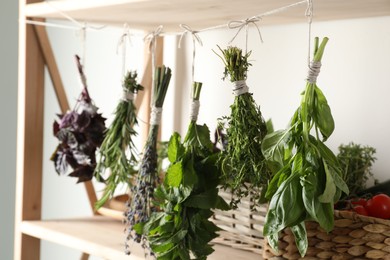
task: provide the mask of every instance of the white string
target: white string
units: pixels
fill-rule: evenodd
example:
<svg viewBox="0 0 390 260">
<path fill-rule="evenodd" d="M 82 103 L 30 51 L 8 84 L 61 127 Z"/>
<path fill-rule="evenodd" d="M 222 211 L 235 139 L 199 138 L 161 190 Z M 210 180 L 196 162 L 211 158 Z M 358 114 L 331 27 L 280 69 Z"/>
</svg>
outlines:
<svg viewBox="0 0 390 260">
<path fill-rule="evenodd" d="M 236 97 L 237 96 L 247 93 L 249 90 L 248 86 L 247 85 L 245 80 L 239 80 L 241 81 L 237 81 L 233 82 L 233 93 Z"/>
<path fill-rule="evenodd" d="M 134 96 L 133 92 L 128 92 L 130 91 L 123 90 L 122 95 L 122 100 L 125 101 L 132 101 L 134 100 Z"/>
<path fill-rule="evenodd" d="M 199 100 L 194 100 L 191 102 L 190 113 L 190 120 L 196 122 L 198 117 L 199 112 L 200 104 Z"/>
<path fill-rule="evenodd" d="M 162 113 L 162 109 L 163 108 L 159 107 L 152 106 L 151 111 L 150 120 L 150 124 L 153 125 L 159 125 L 161 122 Z"/>
<path fill-rule="evenodd" d="M 309 66 L 308 74 L 307 79 L 308 82 L 311 83 L 316 83 L 317 78 L 320 72 L 321 66 L 321 62 L 319 61 L 312 61 Z"/>
<path fill-rule="evenodd" d="M 198 34 L 198 31 L 192 30 L 188 25 L 184 24 L 180 24 L 180 27 L 185 30 L 184 31 L 181 35 L 179 40 L 178 47 L 179 48 L 181 48 L 181 43 L 183 38 L 185 34 L 190 33 L 192 34 L 193 47 L 192 68 L 192 81 L 194 81 L 195 67 L 196 49 L 196 43 L 197 41 L 200 46 L 203 46 L 202 40 Z"/>
<path fill-rule="evenodd" d="M 127 52 L 126 43 L 126 38 L 131 46 L 131 40 L 129 27 L 127 23 L 125 23 L 123 32 L 118 42 L 117 47 L 116 53 L 118 54 L 119 52 L 119 48 L 122 47 L 122 75 L 124 76 L 126 73 L 126 50 Z"/>
<path fill-rule="evenodd" d="M 305 15 L 308 19 L 308 59 L 307 57 L 308 66 L 310 66 L 311 54 L 311 28 L 313 16 L 313 4 L 312 0 L 307 0 L 307 8 L 305 14 Z"/>
<path fill-rule="evenodd" d="M 157 37 L 161 34 L 163 30 L 163 26 L 161 25 L 160 25 L 153 31 L 149 33 L 144 37 L 144 41 L 147 43 L 149 43 L 149 51 L 151 51 L 152 65 L 152 86 L 151 90 L 152 90 L 151 94 L 151 98 L 152 102 L 151 101 L 151 106 L 153 106 L 154 100 L 154 92 L 155 92 L 154 88 L 155 88 L 154 83 L 155 79 L 156 59 L 156 53 Z"/>
<path fill-rule="evenodd" d="M 229 22 L 228 24 L 228 28 L 230 29 L 234 29 L 238 28 L 238 31 L 229 43 L 230 44 L 232 43 L 242 29 L 245 27 L 246 35 L 245 45 L 246 45 L 245 53 L 247 53 L 248 37 L 248 28 L 249 24 L 253 24 L 257 28 L 259 35 L 261 43 L 263 43 L 263 41 L 260 30 L 256 22 L 260 21 L 260 18 L 256 17 L 252 17 L 244 20 L 234 20 Z"/>
<path fill-rule="evenodd" d="M 268 11 L 257 15 L 252 17 L 252 18 L 256 18 L 261 19 L 264 17 L 279 13 L 281 13 L 291 8 L 304 4 L 308 2 L 308 0 L 301 0 L 301 1 L 288 5 Z M 33 22 L 30 20 L 25 20 L 26 23 L 28 23 L 47 26 L 68 29 L 79 29 L 83 25 L 74 19 L 57 8 L 56 8 L 51 5 L 59 13 L 65 17 L 69 17 L 71 21 L 73 20 L 78 25 L 76 28 L 68 26 L 64 26 L 60 24 L 49 23 L 45 22 Z M 198 33 L 225 28 L 228 28 L 228 24 L 222 24 L 214 26 L 208 27 L 197 31 Z M 89 29 L 98 30 L 102 29 L 106 26 L 105 25 L 101 27 L 94 27 L 90 26 L 88 27 Z M 179 34 L 182 32 L 171 32 L 171 34 Z M 160 33 L 160 36 L 168 34 L 166 33 Z M 48 4 L 50 2 L 44 1 Z"/>
</svg>

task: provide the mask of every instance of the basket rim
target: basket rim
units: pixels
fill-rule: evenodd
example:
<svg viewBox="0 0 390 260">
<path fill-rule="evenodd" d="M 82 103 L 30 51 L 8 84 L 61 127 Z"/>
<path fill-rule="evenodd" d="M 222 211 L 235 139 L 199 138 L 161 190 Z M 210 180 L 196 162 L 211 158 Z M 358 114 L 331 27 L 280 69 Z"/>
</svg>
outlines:
<svg viewBox="0 0 390 260">
<path fill-rule="evenodd" d="M 360 221 L 368 223 L 377 224 L 382 224 L 388 226 L 390 226 L 390 219 L 384 219 L 368 216 L 361 215 L 356 213 L 356 212 L 344 210 L 334 210 L 334 217 L 337 218 L 341 219 L 342 218 L 346 219 L 350 219 L 354 221 Z"/>
</svg>

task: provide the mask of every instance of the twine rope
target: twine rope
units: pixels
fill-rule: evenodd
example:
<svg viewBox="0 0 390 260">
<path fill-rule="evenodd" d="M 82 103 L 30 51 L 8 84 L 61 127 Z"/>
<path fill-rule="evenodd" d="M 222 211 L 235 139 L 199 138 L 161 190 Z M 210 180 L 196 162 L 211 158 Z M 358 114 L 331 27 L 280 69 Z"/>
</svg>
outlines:
<svg viewBox="0 0 390 260">
<path fill-rule="evenodd" d="M 122 48 L 122 75 L 125 75 L 126 71 L 126 60 L 127 52 L 126 39 L 127 39 L 130 46 L 132 44 L 131 39 L 131 37 L 129 27 L 127 23 L 125 23 L 123 32 L 118 41 L 116 52 L 118 55 L 119 51 L 119 48 Z"/>
<path fill-rule="evenodd" d="M 190 111 L 190 119 L 191 121 L 195 121 L 196 123 L 198 116 L 199 112 L 200 104 L 199 100 L 194 100 L 191 102 Z"/>
<path fill-rule="evenodd" d="M 245 80 L 239 80 L 241 81 L 237 81 L 233 82 L 233 93 L 236 97 L 237 96 L 247 93 L 249 90 L 248 86 L 247 85 Z"/>
<path fill-rule="evenodd" d="M 124 90 L 122 93 L 122 100 L 125 101 L 133 101 L 134 99 L 134 94 L 131 92 Z"/>
<path fill-rule="evenodd" d="M 163 108 L 159 107 L 152 106 L 151 111 L 150 124 L 153 125 L 159 125 L 161 123 L 162 113 L 162 109 Z"/>
<path fill-rule="evenodd" d="M 311 31 L 313 16 L 313 4 L 312 0 L 307 0 L 307 8 L 305 12 L 305 16 L 307 17 L 308 21 L 308 59 L 307 57 L 308 66 L 310 66 L 311 54 Z"/>
<path fill-rule="evenodd" d="M 229 22 L 228 24 L 228 28 L 231 29 L 237 29 L 238 27 L 238 30 L 234 36 L 229 42 L 230 45 L 236 38 L 242 29 L 245 27 L 245 47 L 246 45 L 245 53 L 247 53 L 248 41 L 248 30 L 249 24 L 251 24 L 255 25 L 259 35 L 261 43 L 263 43 L 263 41 L 261 33 L 259 28 L 257 24 L 257 22 L 259 22 L 261 18 L 259 17 L 253 16 L 255 17 L 248 18 L 244 20 L 234 20 Z"/>
<path fill-rule="evenodd" d="M 192 37 L 193 44 L 192 63 L 192 81 L 194 81 L 195 67 L 196 48 L 196 43 L 197 41 L 200 46 L 203 46 L 203 43 L 198 33 L 200 31 L 198 31 L 191 29 L 191 27 L 185 24 L 180 24 L 180 27 L 184 30 L 180 37 L 178 45 L 178 48 L 181 48 L 181 43 L 183 38 L 187 33 L 191 33 Z"/>
<path fill-rule="evenodd" d="M 310 83 L 316 83 L 318 75 L 319 75 L 321 67 L 321 62 L 319 61 L 312 61 L 310 64 L 308 72 L 307 81 Z"/>
</svg>

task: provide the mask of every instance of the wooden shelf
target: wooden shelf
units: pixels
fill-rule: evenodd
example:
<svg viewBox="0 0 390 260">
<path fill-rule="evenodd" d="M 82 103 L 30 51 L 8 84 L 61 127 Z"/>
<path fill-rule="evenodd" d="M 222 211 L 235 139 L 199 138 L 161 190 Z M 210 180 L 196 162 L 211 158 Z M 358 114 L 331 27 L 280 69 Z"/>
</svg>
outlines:
<svg viewBox="0 0 390 260">
<path fill-rule="evenodd" d="M 122 260 L 144 260 L 144 252 L 139 244 L 134 244 L 131 249 L 132 252 L 131 257 L 124 255 L 123 251 L 124 247 L 124 225 L 119 221 L 111 218 L 99 216 L 61 220 L 23 221 L 21 224 L 21 230 L 24 234 L 79 250 L 88 254 L 101 257 L 105 259 Z M 214 245 L 216 251 L 207 259 L 214 260 L 220 260 L 233 259 L 237 260 L 252 259 L 261 259 L 262 256 L 241 250 L 234 249 L 220 245 Z"/>
<path fill-rule="evenodd" d="M 111 0 L 56 0 L 49 3 L 44 2 L 26 5 L 25 11 L 26 17 L 36 17 L 60 19 L 67 19 L 60 13 L 62 12 L 79 21 L 83 21 L 106 24 L 116 24 L 122 26 L 126 21 L 131 28 L 138 29 L 151 30 L 162 24 L 165 31 L 182 31 L 178 26 L 181 23 L 187 24 L 195 29 L 201 29 L 223 24 L 231 20 L 243 19 L 298 2 L 300 0 L 227 0 L 223 1 L 218 0 Z M 380 16 L 390 16 L 390 1 L 386 0 L 313 0 L 314 6 L 314 19 L 318 21 Z M 265 25 L 306 22 L 305 14 L 306 2 L 281 13 L 266 17 L 258 24 Z"/>
</svg>

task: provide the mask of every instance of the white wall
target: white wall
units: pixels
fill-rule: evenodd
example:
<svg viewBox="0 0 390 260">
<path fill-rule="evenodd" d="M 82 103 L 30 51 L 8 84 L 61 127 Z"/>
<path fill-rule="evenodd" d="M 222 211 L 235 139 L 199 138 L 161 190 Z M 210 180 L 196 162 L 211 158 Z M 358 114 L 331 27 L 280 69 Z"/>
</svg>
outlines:
<svg viewBox="0 0 390 260">
<path fill-rule="evenodd" d="M 328 99 L 336 121 L 336 131 L 329 141 L 330 147 L 336 151 L 339 144 L 352 141 L 377 148 L 377 162 L 374 169 L 377 179 L 387 180 L 389 164 L 387 160 L 390 142 L 387 136 L 387 130 L 390 126 L 390 118 L 387 114 L 390 108 L 390 104 L 386 101 L 389 94 L 390 78 L 388 59 L 390 59 L 390 17 L 313 23 L 313 35 L 326 36 L 330 38 L 323 60 L 323 67 L 318 82 Z M 285 127 L 300 100 L 300 93 L 304 87 L 307 64 L 307 24 L 261 27 L 264 43 L 260 44 L 256 30 L 250 30 L 248 48 L 253 51 L 252 57 L 253 63 L 248 78 L 248 83 L 266 118 L 272 118 L 276 129 Z M 51 87 L 48 83 L 45 94 L 45 124 L 43 214 L 43 218 L 58 218 L 87 215 L 91 215 L 83 185 L 75 185 L 75 179 L 57 175 L 49 158 L 56 145 L 56 141 L 51 132 L 51 125 L 59 109 Z M 87 33 L 86 71 L 91 95 L 106 117 L 110 116 L 115 107 L 119 97 L 121 74 L 121 57 L 116 55 L 116 44 L 123 30 L 107 28 L 101 31 Z M 229 106 L 233 99 L 229 83 L 221 80 L 223 69 L 222 63 L 212 51 L 217 49 L 216 44 L 224 48 L 236 32 L 222 30 L 200 34 L 205 46 L 197 48 L 196 80 L 204 82 L 201 98 L 201 107 L 199 121 L 207 123 L 212 131 L 215 127 L 217 118 L 229 114 Z M 182 49 L 176 51 L 177 40 L 173 37 L 168 37 L 165 57 L 166 64 L 172 67 L 175 77 L 167 98 L 164 115 L 164 129 L 163 136 L 166 140 L 173 130 L 184 132 L 187 126 L 190 80 L 191 39 L 187 39 Z M 71 105 L 79 93 L 78 78 L 73 59 L 75 53 L 82 54 L 82 45 L 78 36 L 72 31 L 49 28 L 49 34 Z M 79 259 L 79 252 L 48 243 L 42 243 L 42 259 Z M 141 47 L 142 39 L 136 38 L 131 55 L 133 63 L 128 67 L 141 68 L 143 51 Z M 244 34 L 241 33 L 234 43 L 244 48 Z"/>
<path fill-rule="evenodd" d="M 0 228 L 0 259 L 8 260 L 13 258 L 14 210 L 15 196 L 16 148 L 17 85 L 17 56 L 18 26 L 18 1 L 10 0 L 2 0 L 0 3 L 0 31 L 2 34 L 0 44 L 0 121 L 0 142 L 1 146 L 0 151 L 1 178 L 0 185 L 0 203 L 1 207 Z"/>
</svg>

